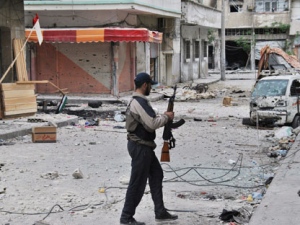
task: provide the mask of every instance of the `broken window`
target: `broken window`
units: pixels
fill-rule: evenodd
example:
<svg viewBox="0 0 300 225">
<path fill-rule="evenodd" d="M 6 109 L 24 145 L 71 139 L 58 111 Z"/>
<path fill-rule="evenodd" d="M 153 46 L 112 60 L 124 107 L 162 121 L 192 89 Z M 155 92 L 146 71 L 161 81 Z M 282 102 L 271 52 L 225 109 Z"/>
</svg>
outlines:
<svg viewBox="0 0 300 225">
<path fill-rule="evenodd" d="M 230 8 L 230 12 L 238 12 L 242 11 L 242 5 L 231 5 Z"/>
<path fill-rule="evenodd" d="M 272 11 L 273 12 L 277 11 L 277 2 L 265 2 L 265 11 L 267 12 Z"/>
<path fill-rule="evenodd" d="M 275 80 L 260 80 L 256 85 L 252 93 L 252 97 L 267 96 L 280 96 L 285 95 L 288 83 L 288 80 L 282 80 L 277 79 Z"/>
<path fill-rule="evenodd" d="M 300 82 L 299 80 L 295 80 L 292 82 L 291 89 L 291 96 L 297 96 L 299 95 L 300 97 Z"/>
<path fill-rule="evenodd" d="M 242 11 L 243 5 L 243 1 L 241 0 L 230 0 L 229 2 L 230 8 L 230 12 L 238 12 Z"/>
<path fill-rule="evenodd" d="M 279 12 L 286 11 L 287 9 L 287 1 L 285 0 L 256 0 L 255 5 L 255 11 L 258 12 Z"/>
</svg>

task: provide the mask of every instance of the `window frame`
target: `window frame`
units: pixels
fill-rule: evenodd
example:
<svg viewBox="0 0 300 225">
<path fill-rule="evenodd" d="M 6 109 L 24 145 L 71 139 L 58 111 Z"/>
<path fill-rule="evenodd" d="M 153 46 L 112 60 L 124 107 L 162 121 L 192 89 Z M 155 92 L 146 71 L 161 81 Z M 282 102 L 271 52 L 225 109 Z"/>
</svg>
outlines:
<svg viewBox="0 0 300 225">
<path fill-rule="evenodd" d="M 199 61 L 200 57 L 200 40 L 196 39 L 194 42 L 194 61 Z"/>
<path fill-rule="evenodd" d="M 184 58 L 186 62 L 189 62 L 191 59 L 191 48 L 190 50 L 191 46 L 191 41 L 189 39 L 185 39 L 187 40 L 184 40 Z"/>
</svg>

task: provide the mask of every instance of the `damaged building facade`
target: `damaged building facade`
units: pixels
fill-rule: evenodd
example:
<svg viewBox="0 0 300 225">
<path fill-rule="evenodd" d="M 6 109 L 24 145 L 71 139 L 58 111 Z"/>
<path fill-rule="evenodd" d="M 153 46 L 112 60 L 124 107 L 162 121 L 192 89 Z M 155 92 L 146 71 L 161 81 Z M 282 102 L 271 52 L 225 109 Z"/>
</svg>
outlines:
<svg viewBox="0 0 300 225">
<path fill-rule="evenodd" d="M 132 91 L 134 87 L 134 78 L 136 73 L 143 71 L 151 73 L 155 80 L 168 80 L 163 75 L 174 74 L 174 71 L 166 73 L 161 72 L 163 65 L 167 64 L 160 55 L 165 45 L 173 46 L 173 40 L 167 37 L 162 38 L 162 34 L 156 32 L 159 19 L 164 18 L 171 24 L 175 24 L 176 18 L 180 19 L 180 12 L 181 2 L 171 0 L 161 1 L 157 0 L 137 3 L 133 1 L 65 1 L 25 1 L 25 24 L 28 29 L 32 27 L 32 18 L 38 13 L 42 30 L 44 34 L 44 42 L 39 46 L 36 42 L 31 43 L 27 55 L 30 59 L 30 80 L 49 80 L 60 87 L 68 89 L 69 93 L 104 94 L 112 94 L 117 96 L 123 92 Z M 37 87 L 37 93 L 47 93 L 54 91 L 47 85 L 41 85 Z M 179 53 L 175 51 L 169 62 L 173 63 L 173 59 Z"/>
<path fill-rule="evenodd" d="M 221 28 L 221 11 L 217 7 L 217 1 L 182 1 L 182 11 L 181 28 L 180 32 L 181 36 L 181 77 L 180 81 L 183 82 L 190 81 L 202 77 L 206 77 L 208 74 L 208 69 L 220 69 L 220 44 L 219 31 Z"/>
<path fill-rule="evenodd" d="M 296 0 L 229 0 L 224 2 L 226 3 L 224 9 L 226 17 L 225 21 L 226 33 L 226 66 L 230 69 L 234 69 L 247 67 L 253 69 L 257 66 L 258 61 L 260 57 L 260 49 L 267 45 L 274 47 L 280 48 L 290 54 L 297 53 L 299 46 L 299 36 L 300 28 L 299 24 L 300 14 L 299 8 L 300 2 Z"/>
<path fill-rule="evenodd" d="M 39 15 L 41 27 L 44 34 L 44 42 L 39 46 L 34 36 L 28 45 L 27 54 L 27 64 L 30 80 L 49 80 L 62 88 L 67 88 L 69 93 L 102 94 L 112 94 L 118 96 L 123 93 L 134 90 L 134 77 L 138 72 L 145 71 L 151 74 L 156 81 L 163 85 L 172 85 L 178 82 L 190 81 L 207 75 L 208 68 L 219 68 L 219 54 L 220 48 L 218 32 L 221 22 L 221 13 L 217 8 L 217 0 L 196 0 L 182 1 L 178 0 L 126 1 L 94 1 L 65 0 L 61 1 L 24 1 L 25 7 L 25 25 L 27 29 L 27 36 L 32 26 L 32 19 L 36 13 Z M 45 85 L 37 85 L 37 93 L 50 93 L 54 91 L 52 87 Z M 214 34 L 214 41 L 209 41 L 209 34 Z M 137 32 L 145 28 L 146 36 Z"/>
<path fill-rule="evenodd" d="M 24 21 L 21 19 L 24 18 L 24 6 L 23 1 L 13 0 L 2 0 L 0 3 L 0 47 L 1 45 L 0 54 L 0 74 L 3 75 L 9 67 L 14 58 L 12 44 L 12 40 L 16 38 L 24 38 Z M 4 82 L 12 82 L 14 79 L 14 75 L 13 70 L 9 70 L 7 75 L 3 81 Z"/>
</svg>

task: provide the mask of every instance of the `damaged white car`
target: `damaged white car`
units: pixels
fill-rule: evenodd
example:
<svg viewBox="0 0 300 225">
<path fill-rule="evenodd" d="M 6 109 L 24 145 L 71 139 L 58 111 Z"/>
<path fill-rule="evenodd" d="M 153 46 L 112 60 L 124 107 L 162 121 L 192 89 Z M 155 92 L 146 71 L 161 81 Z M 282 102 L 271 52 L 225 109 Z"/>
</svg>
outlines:
<svg viewBox="0 0 300 225">
<path fill-rule="evenodd" d="M 267 125 L 267 124 L 280 125 L 290 125 L 294 128 L 300 125 L 299 101 L 300 93 L 300 75 L 299 74 L 295 75 L 285 75 L 271 76 L 265 77 L 257 81 L 253 89 L 251 94 L 250 107 L 250 121 L 253 125 L 257 123 Z"/>
</svg>

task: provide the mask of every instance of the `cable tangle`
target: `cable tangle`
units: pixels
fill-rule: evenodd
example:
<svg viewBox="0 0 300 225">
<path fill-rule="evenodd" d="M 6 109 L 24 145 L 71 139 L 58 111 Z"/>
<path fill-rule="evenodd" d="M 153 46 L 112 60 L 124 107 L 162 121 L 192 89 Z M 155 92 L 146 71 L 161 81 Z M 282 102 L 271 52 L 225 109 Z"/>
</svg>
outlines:
<svg viewBox="0 0 300 225">
<path fill-rule="evenodd" d="M 170 165 L 166 163 L 162 163 L 161 165 L 165 165 L 170 168 L 169 169 L 169 170 L 164 169 L 165 174 L 166 173 L 173 173 L 175 176 L 169 179 L 164 180 L 164 182 L 184 182 L 191 185 L 198 186 L 224 186 L 238 188 L 243 188 L 247 189 L 263 187 L 265 185 L 247 186 L 239 186 L 227 184 L 225 183 L 232 181 L 238 177 L 240 175 L 242 167 L 243 158 L 243 154 L 241 153 L 240 153 L 236 161 L 231 165 L 233 165 L 230 169 L 220 168 L 197 167 L 190 167 L 177 169 L 173 169 Z M 215 177 L 209 178 L 205 177 L 198 171 L 199 169 L 204 170 L 223 170 L 226 172 L 223 174 Z M 191 172 L 195 172 L 200 178 L 201 179 L 193 179 L 189 180 L 184 178 L 186 176 L 190 174 Z M 199 184 L 199 182 L 206 182 L 203 184 Z M 184 171 L 184 172 L 180 174 L 180 171 Z M 235 173 L 232 175 L 230 174 Z"/>
</svg>

